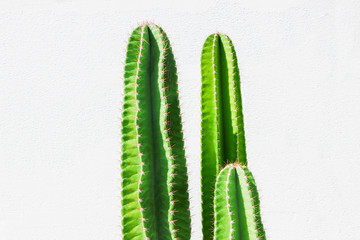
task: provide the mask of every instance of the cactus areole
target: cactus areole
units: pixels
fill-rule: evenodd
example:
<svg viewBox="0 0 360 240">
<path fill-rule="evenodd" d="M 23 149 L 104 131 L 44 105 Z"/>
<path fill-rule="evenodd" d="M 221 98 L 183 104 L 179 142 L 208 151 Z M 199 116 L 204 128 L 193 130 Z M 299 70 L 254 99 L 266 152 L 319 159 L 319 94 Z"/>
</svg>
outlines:
<svg viewBox="0 0 360 240">
<path fill-rule="evenodd" d="M 144 24 L 133 31 L 129 39 L 125 64 L 124 83 L 124 101 L 121 126 L 122 140 L 121 168 L 122 172 L 122 231 L 124 240 L 169 239 L 190 239 L 190 219 L 187 170 L 179 105 L 176 64 L 168 38 L 161 28 L 152 24 Z"/>
</svg>

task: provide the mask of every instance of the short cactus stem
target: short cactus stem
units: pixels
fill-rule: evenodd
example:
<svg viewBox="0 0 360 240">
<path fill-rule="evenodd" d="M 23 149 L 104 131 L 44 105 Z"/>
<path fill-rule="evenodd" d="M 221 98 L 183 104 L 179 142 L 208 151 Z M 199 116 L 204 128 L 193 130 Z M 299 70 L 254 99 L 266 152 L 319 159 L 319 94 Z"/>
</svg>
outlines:
<svg viewBox="0 0 360 240">
<path fill-rule="evenodd" d="M 124 100 L 122 118 L 122 153 L 121 158 L 122 180 L 122 231 L 124 240 L 169 239 L 190 239 L 190 219 L 187 171 L 178 96 L 177 74 L 176 65 L 168 38 L 161 28 L 152 24 L 143 24 L 133 31 L 129 39 L 125 64 L 124 83 Z"/>
<path fill-rule="evenodd" d="M 230 239 L 239 240 L 265 240 L 266 238 L 260 215 L 260 204 L 256 185 L 252 175 L 246 166 L 235 163 L 227 165 L 219 174 L 216 182 L 214 203 L 215 213 L 215 217 L 214 224 L 215 228 L 214 233 L 214 240 Z"/>
<path fill-rule="evenodd" d="M 206 40 L 203 47 L 201 59 L 201 73 L 202 77 L 201 98 L 201 161 L 201 177 L 203 232 L 204 239 L 211 239 L 213 235 L 214 210 L 213 205 L 214 190 L 216 177 L 222 167 L 228 163 L 232 163 L 236 161 L 246 165 L 246 155 L 244 129 L 242 110 L 242 104 L 240 86 L 240 79 L 238 65 L 234 47 L 229 37 L 223 34 L 216 33 L 209 36 Z"/>
</svg>

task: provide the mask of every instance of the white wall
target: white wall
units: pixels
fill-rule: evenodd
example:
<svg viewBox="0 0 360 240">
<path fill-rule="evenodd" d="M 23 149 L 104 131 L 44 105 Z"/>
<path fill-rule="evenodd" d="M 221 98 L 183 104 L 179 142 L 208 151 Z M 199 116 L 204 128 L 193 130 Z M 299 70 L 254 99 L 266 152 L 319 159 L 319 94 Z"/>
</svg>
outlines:
<svg viewBox="0 0 360 240">
<path fill-rule="evenodd" d="M 194 239 L 201 239 L 199 196 L 200 57 L 202 43 L 208 35 L 216 31 L 224 32 L 232 38 L 237 51 L 241 73 L 249 166 L 253 172 L 260 190 L 263 220 L 269 239 L 282 240 L 322 239 L 327 240 L 358 240 L 360 235 L 360 190 L 360 129 L 359 125 L 360 113 L 360 1 L 310 0 L 279 0 L 165 1 L 135 0 L 124 2 L 116 0 L 91 1 L 71 0 L 3 0 L 0 4 L 0 240 L 113 240 L 120 239 L 119 161 L 119 115 L 125 42 L 133 28 L 145 20 L 153 21 L 163 27 L 172 42 L 180 74 L 181 99 L 184 115 L 187 151 L 190 169 Z"/>
</svg>

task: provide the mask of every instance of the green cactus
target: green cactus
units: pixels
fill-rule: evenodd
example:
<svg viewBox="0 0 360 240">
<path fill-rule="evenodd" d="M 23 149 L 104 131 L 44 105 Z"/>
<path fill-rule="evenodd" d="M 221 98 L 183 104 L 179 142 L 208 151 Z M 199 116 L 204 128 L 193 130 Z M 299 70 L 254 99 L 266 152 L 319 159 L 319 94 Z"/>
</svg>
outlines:
<svg viewBox="0 0 360 240">
<path fill-rule="evenodd" d="M 217 178 L 215 190 L 214 206 L 215 210 L 215 220 L 214 239 L 217 240 L 229 239 L 240 240 L 266 240 L 264 229 L 261 221 L 258 195 L 256 185 L 252 175 L 246 166 L 235 163 L 236 164 L 230 164 L 223 168 Z"/>
<path fill-rule="evenodd" d="M 152 24 L 144 24 L 133 31 L 130 37 L 127 50 L 124 79 L 124 100 L 122 118 L 122 153 L 121 157 L 122 183 L 122 231 L 124 240 L 166 239 L 190 239 L 190 219 L 187 171 L 178 96 L 177 73 L 175 61 L 168 38 L 161 28 Z"/>
<path fill-rule="evenodd" d="M 201 99 L 202 122 L 201 123 L 201 180 L 202 202 L 203 235 L 205 240 L 213 238 L 214 218 L 213 200 L 216 177 L 220 170 L 227 163 L 236 161 L 246 165 L 247 161 L 246 158 L 244 128 L 242 110 L 242 105 L 240 89 L 240 81 L 238 65 L 235 51 L 232 43 L 228 36 L 216 33 L 209 36 L 206 40 L 203 47 L 201 59 L 201 72 L 202 76 Z"/>
<path fill-rule="evenodd" d="M 204 43 L 201 61 L 202 83 L 201 101 L 202 107 L 202 121 L 201 142 L 202 146 L 201 161 L 201 172 L 203 235 L 206 240 L 213 238 L 222 240 L 223 239 L 254 240 L 265 239 L 265 233 L 261 222 L 258 195 L 253 177 L 246 167 L 247 163 L 243 117 L 238 64 L 234 47 L 228 36 L 216 33 L 209 36 Z"/>
</svg>

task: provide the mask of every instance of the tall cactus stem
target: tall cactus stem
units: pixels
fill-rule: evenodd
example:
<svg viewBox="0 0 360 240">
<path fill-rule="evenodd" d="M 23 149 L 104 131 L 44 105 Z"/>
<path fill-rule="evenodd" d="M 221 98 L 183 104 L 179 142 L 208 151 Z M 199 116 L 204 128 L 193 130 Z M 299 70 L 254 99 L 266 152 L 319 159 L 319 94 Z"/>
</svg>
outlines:
<svg viewBox="0 0 360 240">
<path fill-rule="evenodd" d="M 222 167 L 229 163 L 237 161 L 245 165 L 247 164 L 246 155 L 244 129 L 242 110 L 242 104 L 240 86 L 240 79 L 238 65 L 234 47 L 229 37 L 223 34 L 216 33 L 209 36 L 206 40 L 203 47 L 201 59 L 201 72 L 202 76 L 201 99 L 201 109 L 202 113 L 201 118 L 201 174 L 203 233 L 204 239 L 210 239 L 213 235 L 213 204 L 214 190 L 216 177 Z"/>
<path fill-rule="evenodd" d="M 150 239 L 190 239 L 190 219 L 187 169 L 185 156 L 178 96 L 177 76 L 174 58 L 168 38 L 161 28 L 155 25 L 145 24 L 135 29 L 131 35 L 128 43 L 124 79 L 124 100 L 122 118 L 122 153 L 121 157 L 122 181 L 122 215 L 123 239 L 145 240 Z"/>
</svg>

